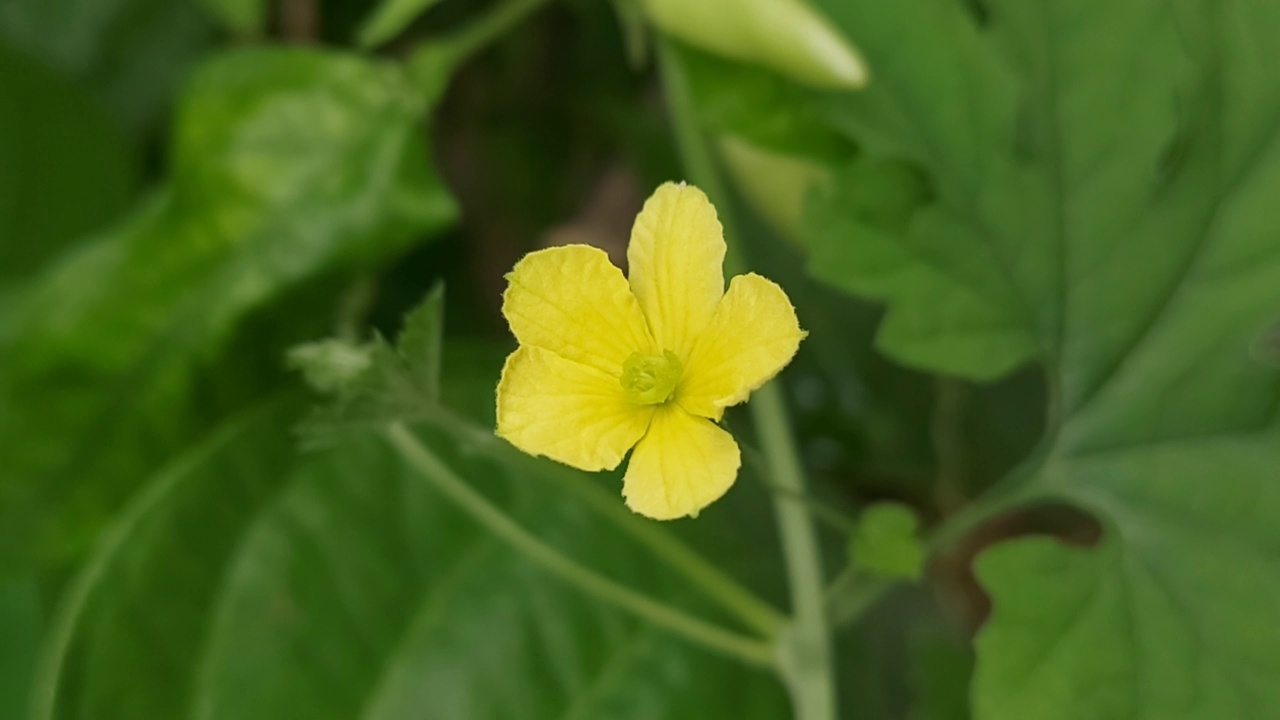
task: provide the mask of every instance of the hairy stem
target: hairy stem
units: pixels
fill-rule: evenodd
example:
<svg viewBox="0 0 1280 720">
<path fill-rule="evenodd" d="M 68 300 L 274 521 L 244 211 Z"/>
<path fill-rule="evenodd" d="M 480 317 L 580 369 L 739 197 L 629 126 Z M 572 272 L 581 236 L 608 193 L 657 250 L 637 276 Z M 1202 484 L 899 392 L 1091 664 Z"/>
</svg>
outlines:
<svg viewBox="0 0 1280 720">
<path fill-rule="evenodd" d="M 833 659 L 824 594 L 824 574 L 815 525 L 809 512 L 789 495 L 805 496 L 804 474 L 792 436 L 788 412 L 780 385 L 772 382 L 756 391 L 749 405 L 772 481 L 782 492 L 774 495 L 774 503 L 791 594 L 793 619 L 780 661 L 783 677 L 788 684 L 798 720 L 833 720 L 837 717 Z M 685 166 L 693 181 L 700 186 L 717 205 L 726 234 L 736 238 L 725 190 L 716 164 L 699 126 L 692 96 L 675 50 L 665 41 L 659 41 L 659 59 L 671 115 Z M 744 269 L 745 264 L 732 250 L 725 263 L 732 272 Z"/>
<path fill-rule="evenodd" d="M 622 585 L 571 559 L 533 535 L 469 485 L 424 445 L 402 423 L 392 423 L 385 431 L 385 436 L 402 457 L 438 490 L 485 528 L 531 561 L 582 591 L 711 650 L 757 666 L 770 666 L 773 661 L 773 647 L 767 642 L 728 631 Z"/>
</svg>

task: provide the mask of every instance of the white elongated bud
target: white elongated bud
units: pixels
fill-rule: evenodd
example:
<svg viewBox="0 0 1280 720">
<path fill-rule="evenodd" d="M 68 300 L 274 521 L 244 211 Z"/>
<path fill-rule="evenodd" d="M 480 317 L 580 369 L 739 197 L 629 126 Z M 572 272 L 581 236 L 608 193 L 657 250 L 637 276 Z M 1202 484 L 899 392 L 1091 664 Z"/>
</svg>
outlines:
<svg viewBox="0 0 1280 720">
<path fill-rule="evenodd" d="M 639 0 L 647 16 L 661 31 L 701 49 L 741 61 L 759 64 L 815 87 L 852 89 L 862 87 L 867 82 L 868 74 L 865 64 L 851 43 L 822 15 L 802 0 Z"/>
</svg>

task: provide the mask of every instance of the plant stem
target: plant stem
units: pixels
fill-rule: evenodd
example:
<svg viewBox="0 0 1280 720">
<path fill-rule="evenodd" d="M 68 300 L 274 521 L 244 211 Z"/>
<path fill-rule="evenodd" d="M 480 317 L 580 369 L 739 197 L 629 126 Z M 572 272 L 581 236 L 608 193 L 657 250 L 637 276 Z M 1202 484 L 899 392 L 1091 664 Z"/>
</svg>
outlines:
<svg viewBox="0 0 1280 720">
<path fill-rule="evenodd" d="M 739 439 L 738 441 L 746 464 L 752 468 L 752 473 L 765 489 L 772 493 L 782 495 L 801 505 L 819 521 L 825 523 L 830 530 L 846 535 L 852 533 L 856 524 L 852 518 L 809 494 L 800 494 L 771 482 L 768 476 L 768 465 L 763 453 Z"/>
<path fill-rule="evenodd" d="M 473 54 L 508 32 L 534 11 L 549 1 L 547 0 L 508 0 L 500 4 L 477 20 L 446 40 L 457 59 L 462 60 Z"/>
<path fill-rule="evenodd" d="M 1038 499 L 1050 499 L 1053 493 L 1047 489 L 1032 483 L 1048 460 L 1054 445 L 1054 438 L 1046 435 L 1031 455 L 978 498 L 972 501 L 950 516 L 930 534 L 927 545 L 930 553 L 934 554 L 948 549 L 979 527 L 997 516 L 1023 506 Z"/>
<path fill-rule="evenodd" d="M 935 501 L 944 512 L 950 512 L 964 503 L 967 462 L 965 439 L 963 432 L 965 412 L 969 397 L 968 387 L 961 379 L 940 375 L 935 378 L 935 398 L 930 424 L 930 431 L 936 464 Z"/>
<path fill-rule="evenodd" d="M 642 546 L 689 582 L 691 586 L 735 616 L 748 627 L 770 641 L 775 637 L 787 619 L 776 608 L 761 599 L 688 546 L 661 525 L 640 518 L 623 507 L 614 495 L 604 491 L 577 471 L 530 458 L 498 438 L 487 428 L 481 429 L 469 420 L 443 407 L 438 407 L 422 419 L 441 431 L 462 438 L 503 458 L 509 465 L 529 468 L 529 472 L 558 482 L 576 495 L 592 510 Z"/>
<path fill-rule="evenodd" d="M 774 649 L 769 643 L 725 630 L 626 587 L 569 558 L 530 533 L 469 485 L 424 445 L 402 423 L 393 423 L 385 429 L 385 436 L 406 461 L 448 498 L 484 527 L 533 562 L 586 593 L 677 634 L 706 648 L 757 666 L 772 666 Z"/>
<path fill-rule="evenodd" d="M 824 581 L 821 553 L 813 520 L 803 505 L 785 495 L 805 495 L 804 473 L 792 437 L 788 413 L 780 384 L 770 382 L 755 392 L 749 406 L 773 482 L 783 493 L 774 495 L 774 504 L 791 593 L 793 620 L 781 664 L 783 676 L 790 688 L 797 720 L 833 720 L 837 717 L 833 659 L 824 596 Z M 715 162 L 698 125 L 692 95 L 675 50 L 665 39 L 658 42 L 661 70 L 680 151 L 692 180 L 720 207 L 720 219 L 729 237 L 739 237 L 734 231 L 728 199 Z M 743 270 L 746 264 L 731 250 L 725 264 L 733 271 Z"/>
<path fill-rule="evenodd" d="M 550 0 L 506 0 L 486 12 L 478 19 L 453 34 L 423 42 L 411 51 L 407 59 L 408 73 L 423 91 L 429 104 L 434 105 L 440 98 L 458 66 L 511 30 Z"/>
<path fill-rule="evenodd" d="M 785 497 L 775 497 L 774 502 L 791 591 L 794 622 L 791 652 L 784 667 L 789 672 L 799 720 L 834 720 L 837 716 L 830 633 L 825 605 L 822 560 L 815 527 L 810 515 L 803 506 Z M 790 430 L 788 414 L 779 384 L 768 384 L 756 392 L 750 406 L 765 456 L 775 483 L 786 492 L 804 493 L 803 472 Z"/>
</svg>

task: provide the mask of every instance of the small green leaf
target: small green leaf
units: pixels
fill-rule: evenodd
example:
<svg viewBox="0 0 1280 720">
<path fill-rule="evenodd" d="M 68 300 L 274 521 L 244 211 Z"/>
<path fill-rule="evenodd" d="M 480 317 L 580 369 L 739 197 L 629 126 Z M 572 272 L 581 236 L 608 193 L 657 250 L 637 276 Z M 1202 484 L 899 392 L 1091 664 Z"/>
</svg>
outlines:
<svg viewBox="0 0 1280 720">
<path fill-rule="evenodd" d="M 374 48 L 397 36 L 416 18 L 441 1 L 439 0 L 383 0 L 359 29 L 357 37 L 359 45 L 364 48 Z"/>
<path fill-rule="evenodd" d="M 849 539 L 849 552 L 852 564 L 861 570 L 878 575 L 918 580 L 923 574 L 925 550 L 919 536 L 919 519 L 911 508 L 897 503 L 877 503 L 863 510 Z"/>
<path fill-rule="evenodd" d="M 287 357 L 290 367 L 301 372 L 309 385 L 321 393 L 334 394 L 346 391 L 373 365 L 371 348 L 340 339 L 332 338 L 299 345 L 290 349 Z"/>
<path fill-rule="evenodd" d="M 294 368 L 302 372 L 312 386 L 331 397 L 317 408 L 302 426 L 301 431 L 308 444 L 321 447 L 339 441 L 353 430 L 369 430 L 383 427 L 387 422 L 420 418 L 439 403 L 441 366 L 443 347 L 443 285 L 438 283 L 420 304 L 406 314 L 401 331 L 394 346 L 379 335 L 362 346 L 337 338 L 302 344 L 289 351 L 289 359 Z"/>
<path fill-rule="evenodd" d="M 396 343 L 396 349 L 418 387 L 422 388 L 424 397 L 436 400 L 440 397 L 440 378 L 444 345 L 444 285 L 438 282 L 422 301 L 405 316 L 402 329 Z"/>
</svg>

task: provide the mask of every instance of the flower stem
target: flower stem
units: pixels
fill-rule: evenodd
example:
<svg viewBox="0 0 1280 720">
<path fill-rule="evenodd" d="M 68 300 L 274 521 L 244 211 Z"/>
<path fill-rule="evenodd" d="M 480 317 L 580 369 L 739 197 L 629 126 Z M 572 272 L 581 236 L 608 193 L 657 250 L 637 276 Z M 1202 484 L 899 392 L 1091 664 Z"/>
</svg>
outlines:
<svg viewBox="0 0 1280 720">
<path fill-rule="evenodd" d="M 728 631 L 633 590 L 604 576 L 564 555 L 529 532 L 469 485 L 424 445 L 402 423 L 393 423 L 385 429 L 385 436 L 402 457 L 443 494 L 484 527 L 533 562 L 586 593 L 666 629 L 708 649 L 754 665 L 766 667 L 773 665 L 773 647 L 767 642 Z"/>
<path fill-rule="evenodd" d="M 645 548 L 710 600 L 715 602 L 765 639 L 773 640 L 787 619 L 778 610 L 760 598 L 684 543 L 662 525 L 640 518 L 617 502 L 616 495 L 604 491 L 577 471 L 531 458 L 496 437 L 490 429 L 478 427 L 468 419 L 443 407 L 439 407 L 421 418 L 443 432 L 464 438 L 467 443 L 485 448 L 514 467 L 528 468 L 530 473 L 558 483 L 574 494 L 590 509 Z"/>
<path fill-rule="evenodd" d="M 797 720 L 833 720 L 837 717 L 833 659 L 825 601 L 822 560 L 813 519 L 805 507 L 788 496 L 805 495 L 804 473 L 792 437 L 788 412 L 780 385 L 771 382 L 756 391 L 749 406 L 773 482 L 782 492 L 773 496 L 791 593 L 793 620 L 780 664 L 784 680 L 789 684 Z M 720 218 L 728 235 L 735 236 L 727 196 L 716 165 L 698 124 L 692 95 L 675 50 L 666 40 L 658 41 L 661 72 L 680 150 L 688 173 L 720 209 Z M 745 263 L 731 251 L 725 263 L 734 272 L 745 269 Z"/>
<path fill-rule="evenodd" d="M 451 50 L 459 60 L 474 54 L 508 32 L 534 11 L 549 1 L 547 0 L 507 0 L 489 11 L 478 20 L 447 40 Z"/>
</svg>

